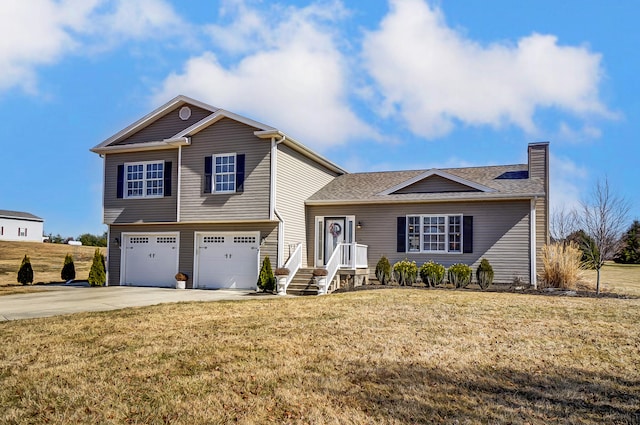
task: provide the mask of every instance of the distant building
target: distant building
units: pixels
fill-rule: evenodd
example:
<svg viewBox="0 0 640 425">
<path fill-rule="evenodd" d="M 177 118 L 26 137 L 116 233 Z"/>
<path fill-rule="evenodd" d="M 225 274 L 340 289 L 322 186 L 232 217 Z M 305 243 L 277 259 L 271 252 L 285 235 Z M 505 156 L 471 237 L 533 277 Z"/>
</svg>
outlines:
<svg viewBox="0 0 640 425">
<path fill-rule="evenodd" d="M 43 242 L 43 219 L 27 212 L 23 212 L 4 210 L 0 210 L 0 240 L 13 241 L 26 241 Z"/>
</svg>

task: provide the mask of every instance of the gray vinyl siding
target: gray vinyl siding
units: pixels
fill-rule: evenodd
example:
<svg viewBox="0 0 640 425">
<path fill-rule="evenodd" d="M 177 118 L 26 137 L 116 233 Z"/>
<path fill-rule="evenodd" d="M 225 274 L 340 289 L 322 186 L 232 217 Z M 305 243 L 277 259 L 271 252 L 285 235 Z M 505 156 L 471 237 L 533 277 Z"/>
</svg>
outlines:
<svg viewBox="0 0 640 425">
<path fill-rule="evenodd" d="M 211 114 L 211 112 L 190 104 L 184 105 L 184 104 L 175 108 L 159 119 L 125 139 L 113 144 L 114 145 L 125 145 L 145 142 L 158 141 L 170 138 Z M 179 111 L 183 106 L 187 106 L 191 108 L 192 113 L 190 118 L 183 121 L 179 116 Z"/>
<path fill-rule="evenodd" d="M 456 192 L 477 192 L 478 190 L 454 181 L 435 175 L 426 178 L 395 192 L 396 194 L 419 193 L 433 193 Z"/>
<path fill-rule="evenodd" d="M 105 224 L 120 223 L 170 222 L 176 221 L 177 203 L 177 150 L 167 150 L 109 154 L 105 155 L 104 215 Z M 172 185 L 172 196 L 157 198 L 145 198 L 137 199 L 117 198 L 117 171 L 118 165 L 131 162 L 141 162 L 144 161 L 172 161 L 171 177 Z"/>
<path fill-rule="evenodd" d="M 285 222 L 284 229 L 284 251 L 283 261 L 287 260 L 289 252 L 288 245 L 303 243 L 303 252 L 306 252 L 305 225 L 305 200 L 331 181 L 337 174 L 314 162 L 287 146 L 279 145 L 277 155 L 276 200 L 276 209 Z M 303 267 L 307 266 L 305 257 L 303 255 Z"/>
<path fill-rule="evenodd" d="M 118 286 L 120 282 L 121 249 L 115 243 L 115 238 L 122 242 L 122 233 L 179 232 L 179 270 L 190 277 L 187 286 L 191 289 L 194 263 L 194 237 L 196 231 L 201 232 L 231 232 L 260 231 L 260 238 L 264 241 L 260 249 L 260 264 L 268 254 L 271 259 L 276 258 L 277 250 L 277 223 L 253 223 L 205 224 L 192 223 L 188 224 L 152 225 L 114 225 L 110 226 L 110 236 L 108 258 L 109 285 Z"/>
<path fill-rule="evenodd" d="M 530 236 L 529 223 L 530 201 L 506 201 L 504 202 L 459 203 L 333 206 L 309 206 L 307 210 L 307 237 L 311 244 L 307 251 L 307 260 L 313 265 L 315 242 L 314 222 L 316 216 L 330 216 L 355 215 L 355 220 L 362 223 L 362 229 L 356 229 L 356 242 L 368 245 L 368 259 L 370 272 L 373 276 L 376 263 L 384 254 L 391 263 L 407 258 L 415 261 L 419 266 L 431 259 L 448 267 L 455 263 L 464 263 L 476 268 L 482 258 L 488 258 L 494 269 L 496 283 L 511 283 L 515 276 L 529 282 L 529 266 Z M 465 254 L 437 254 L 403 253 L 397 252 L 397 217 L 416 214 L 460 214 L 473 217 L 473 252 Z"/>
<path fill-rule="evenodd" d="M 180 222 L 194 221 L 263 220 L 269 219 L 270 177 L 270 141 L 257 138 L 253 133 L 256 129 L 228 118 L 224 118 L 193 136 L 191 145 L 182 148 L 181 203 Z M 220 194 L 204 193 L 205 178 L 204 157 L 216 154 L 226 154 L 228 153 L 245 154 L 245 176 L 243 193 L 226 193 Z"/>
</svg>

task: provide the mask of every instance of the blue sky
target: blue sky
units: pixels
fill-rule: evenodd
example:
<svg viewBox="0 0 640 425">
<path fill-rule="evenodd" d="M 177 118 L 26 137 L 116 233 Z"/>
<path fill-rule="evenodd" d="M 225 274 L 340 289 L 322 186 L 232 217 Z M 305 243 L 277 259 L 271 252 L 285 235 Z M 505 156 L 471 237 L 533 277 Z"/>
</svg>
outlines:
<svg viewBox="0 0 640 425">
<path fill-rule="evenodd" d="M 68 236 L 102 232 L 102 160 L 89 149 L 180 93 L 275 126 L 351 171 L 408 169 L 525 163 L 527 142 L 551 141 L 551 208 L 578 206 L 598 178 L 606 176 L 616 192 L 632 201 L 631 218 L 640 218 L 637 179 L 639 164 L 640 104 L 637 18 L 640 6 L 636 1 L 572 0 L 473 1 L 379 0 L 356 1 L 144 0 L 7 0 L 0 3 L 0 101 L 1 125 L 0 209 L 27 211 L 45 218 L 45 232 Z"/>
</svg>

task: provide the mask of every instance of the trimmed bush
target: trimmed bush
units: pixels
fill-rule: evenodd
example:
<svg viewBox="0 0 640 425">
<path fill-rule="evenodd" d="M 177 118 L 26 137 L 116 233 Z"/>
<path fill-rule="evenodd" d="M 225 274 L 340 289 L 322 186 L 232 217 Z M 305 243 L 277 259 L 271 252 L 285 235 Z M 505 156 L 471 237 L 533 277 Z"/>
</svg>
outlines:
<svg viewBox="0 0 640 425">
<path fill-rule="evenodd" d="M 23 259 L 17 275 L 17 281 L 23 285 L 32 284 L 33 282 L 34 275 L 29 256 L 25 255 Z"/>
<path fill-rule="evenodd" d="M 488 288 L 493 282 L 494 277 L 494 273 L 493 269 L 491 265 L 487 259 L 483 258 L 480 263 L 476 271 L 476 277 L 478 285 L 484 290 Z"/>
<path fill-rule="evenodd" d="M 391 279 L 391 266 L 389 260 L 383 255 L 378 262 L 376 266 L 375 273 L 377 280 L 383 285 L 390 283 Z"/>
<path fill-rule="evenodd" d="M 91 286 L 104 286 L 106 282 L 105 259 L 104 255 L 100 251 L 99 249 L 95 249 L 94 255 L 91 267 L 89 274 L 88 281 Z"/>
<path fill-rule="evenodd" d="M 448 268 L 447 273 L 449 283 L 453 284 L 457 288 L 464 288 L 468 286 L 471 281 L 472 271 L 471 267 L 465 264 L 459 263 L 458 264 L 454 264 Z"/>
<path fill-rule="evenodd" d="M 65 257 L 63 267 L 61 271 L 61 279 L 66 282 L 75 279 L 76 275 L 75 267 L 74 262 L 72 255 L 68 253 Z"/>
<path fill-rule="evenodd" d="M 542 249 L 543 273 L 542 278 L 541 287 L 554 287 L 564 289 L 575 289 L 580 277 L 581 260 L 583 253 L 575 243 L 571 242 L 567 244 L 558 243 L 549 245 L 544 245 Z"/>
<path fill-rule="evenodd" d="M 261 268 L 257 285 L 262 291 L 267 292 L 271 292 L 275 289 L 276 283 L 276 279 L 274 275 L 269 256 L 265 256 Z"/>
<path fill-rule="evenodd" d="M 421 266 L 419 271 L 421 279 L 426 286 L 434 287 L 443 283 L 445 274 L 445 268 L 442 264 L 436 263 L 431 260 L 429 262 L 425 263 Z"/>
<path fill-rule="evenodd" d="M 415 261 L 410 261 L 406 258 L 403 260 L 395 263 L 393 266 L 394 275 L 400 286 L 412 286 L 416 282 L 418 273 L 418 269 Z"/>
<path fill-rule="evenodd" d="M 188 281 L 188 275 L 182 272 L 178 272 L 174 277 L 176 281 L 184 281 L 184 282 Z"/>
<path fill-rule="evenodd" d="M 321 268 L 317 268 L 312 271 L 312 276 L 316 277 L 323 276 L 327 276 L 328 274 L 328 270 L 326 269 Z"/>
</svg>

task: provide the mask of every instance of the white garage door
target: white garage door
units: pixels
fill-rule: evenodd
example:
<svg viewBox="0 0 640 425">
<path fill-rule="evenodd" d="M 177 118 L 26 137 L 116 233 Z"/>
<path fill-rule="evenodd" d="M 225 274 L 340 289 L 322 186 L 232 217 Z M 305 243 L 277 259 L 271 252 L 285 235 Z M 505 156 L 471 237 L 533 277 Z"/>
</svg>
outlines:
<svg viewBox="0 0 640 425">
<path fill-rule="evenodd" d="M 197 274 L 195 283 L 197 288 L 209 288 L 256 289 L 257 285 L 258 271 L 259 242 L 260 236 L 259 232 L 226 233 L 196 233 L 196 266 Z"/>
<path fill-rule="evenodd" d="M 175 286 L 175 276 L 178 266 L 178 233 L 169 233 L 153 234 L 143 233 L 141 234 L 123 234 L 123 272 L 122 284 L 136 286 L 171 287 Z"/>
</svg>

